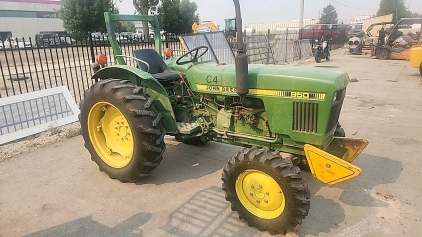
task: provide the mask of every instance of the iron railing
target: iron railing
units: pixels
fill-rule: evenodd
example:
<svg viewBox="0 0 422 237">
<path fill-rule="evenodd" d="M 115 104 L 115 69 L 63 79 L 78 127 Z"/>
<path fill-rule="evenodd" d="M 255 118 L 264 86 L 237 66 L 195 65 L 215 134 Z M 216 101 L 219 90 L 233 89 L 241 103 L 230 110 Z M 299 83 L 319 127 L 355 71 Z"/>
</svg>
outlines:
<svg viewBox="0 0 422 237">
<path fill-rule="evenodd" d="M 113 64 L 115 56 L 108 40 L 107 36 L 92 33 L 87 38 L 76 40 L 66 35 L 43 38 L 39 36 L 34 39 L 14 38 L 0 39 L 0 98 L 66 85 L 77 103 L 82 99 L 84 91 L 93 84 L 91 65 L 97 55 L 101 53 L 105 54 L 109 60 L 109 64 Z M 313 40 L 300 40 L 299 30 L 287 30 L 273 32 L 269 31 L 251 36 L 245 34 L 245 40 L 248 53 L 250 57 L 249 63 L 256 64 L 287 64 L 299 60 L 312 57 Z M 150 38 L 136 38 L 126 35 L 116 35 L 123 55 L 133 56 L 133 50 L 143 48 L 154 48 L 154 41 Z M 170 47 L 176 52 L 183 49 L 178 37 L 173 35 L 162 34 L 163 50 Z M 338 41 L 332 41 L 332 45 L 342 45 L 342 37 L 337 37 Z M 135 61 L 127 60 L 128 65 L 137 66 Z"/>
<path fill-rule="evenodd" d="M 67 86 L 73 97 L 78 102 L 82 99 L 84 91 L 90 87 L 93 83 L 91 79 L 92 71 L 90 67 L 91 63 L 95 61 L 95 56 L 101 53 L 106 54 L 111 64 L 114 62 L 114 54 L 107 37 L 94 37 L 90 35 L 87 39 L 76 40 L 68 36 L 40 39 L 9 38 L 0 41 L 0 98 L 61 86 Z M 154 44 L 153 39 L 134 41 L 119 35 L 118 40 L 122 50 L 122 54 L 133 56 L 133 50 L 141 48 L 154 48 Z M 168 47 L 176 49 L 180 49 L 181 45 L 176 37 L 169 38 L 163 35 L 163 50 Z M 129 65 L 135 66 L 134 62 L 128 61 Z"/>
<path fill-rule="evenodd" d="M 276 39 L 288 41 L 293 40 L 309 40 L 312 48 L 316 45 L 316 40 L 320 41 L 323 36 L 325 40 L 331 39 L 330 42 L 332 49 L 340 48 L 344 46 L 348 39 L 348 29 L 307 29 L 309 30 L 303 29 L 302 30 L 296 29 L 291 29 L 285 28 L 287 29 L 279 29 L 275 31 L 271 31 L 269 30 L 265 32 L 256 32 L 257 35 L 267 35 L 270 42 Z"/>
</svg>

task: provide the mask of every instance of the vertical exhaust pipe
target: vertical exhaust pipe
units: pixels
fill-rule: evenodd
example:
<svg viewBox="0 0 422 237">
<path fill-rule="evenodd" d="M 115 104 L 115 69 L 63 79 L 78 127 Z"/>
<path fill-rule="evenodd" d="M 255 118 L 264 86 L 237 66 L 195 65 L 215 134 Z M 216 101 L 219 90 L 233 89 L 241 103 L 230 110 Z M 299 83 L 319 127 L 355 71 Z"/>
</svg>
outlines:
<svg viewBox="0 0 422 237">
<path fill-rule="evenodd" d="M 243 40 L 242 20 L 241 16 L 240 5 L 238 0 L 233 0 L 235 7 L 236 22 L 237 40 L 237 46 L 235 60 L 236 82 L 236 90 L 241 99 L 241 102 L 243 102 L 247 95 L 249 90 L 248 85 L 248 57 L 245 51 Z"/>
</svg>

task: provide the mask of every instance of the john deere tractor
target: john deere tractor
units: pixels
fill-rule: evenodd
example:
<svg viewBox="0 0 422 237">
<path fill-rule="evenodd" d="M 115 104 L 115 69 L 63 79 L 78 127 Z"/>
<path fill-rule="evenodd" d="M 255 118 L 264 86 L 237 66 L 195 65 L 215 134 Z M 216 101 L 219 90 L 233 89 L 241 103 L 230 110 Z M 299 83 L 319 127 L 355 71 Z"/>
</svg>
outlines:
<svg viewBox="0 0 422 237">
<path fill-rule="evenodd" d="M 293 67 L 274 65 L 248 65 L 247 57 L 242 40 L 238 42 L 237 52 L 233 53 L 227 42 L 217 41 L 218 35 L 225 39 L 221 32 L 183 36 L 183 43 L 188 50 L 181 57 L 162 57 L 158 22 L 156 16 L 116 15 L 105 12 L 105 19 L 116 63 L 107 65 L 103 54 L 98 56 L 93 77 L 97 82 L 86 91 L 81 106 L 80 122 L 85 145 L 101 171 L 122 182 L 134 182 L 150 174 L 160 164 L 166 147 L 164 137 L 170 135 L 183 142 L 200 145 L 211 141 L 243 146 L 244 149 L 232 155 L 223 169 L 222 176 L 222 187 L 233 210 L 250 225 L 274 234 L 291 230 L 307 216 L 310 205 L 310 194 L 306 181 L 301 175 L 301 168 L 310 170 L 314 177 L 327 184 L 333 184 L 347 180 L 360 174 L 361 170 L 351 163 L 368 144 L 368 140 L 347 138 L 338 122 L 349 79 L 346 73 L 315 68 Z M 132 56 L 122 55 L 113 31 L 115 21 L 147 21 L 155 30 L 155 49 L 136 49 Z M 234 0 L 238 27 L 240 30 L 242 25 L 238 0 Z M 136 67 L 127 65 L 130 60 L 136 62 Z M 242 39 L 241 29 L 238 37 Z"/>
</svg>

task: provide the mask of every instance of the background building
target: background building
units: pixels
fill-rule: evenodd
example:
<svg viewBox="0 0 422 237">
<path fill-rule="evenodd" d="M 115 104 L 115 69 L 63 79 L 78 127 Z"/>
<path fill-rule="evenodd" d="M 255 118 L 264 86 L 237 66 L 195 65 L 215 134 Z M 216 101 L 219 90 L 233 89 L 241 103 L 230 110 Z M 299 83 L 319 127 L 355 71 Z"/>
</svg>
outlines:
<svg viewBox="0 0 422 237">
<path fill-rule="evenodd" d="M 37 33 L 46 31 L 50 32 L 55 31 L 64 31 L 63 22 L 58 15 L 58 11 L 60 8 L 60 1 L 44 0 L 0 0 L 0 37 L 23 37 L 27 38 L 30 37 L 33 39 Z"/>
<path fill-rule="evenodd" d="M 295 30 L 299 30 L 299 23 L 298 19 L 293 21 L 286 22 L 266 23 L 259 23 L 247 24 L 247 28 L 253 28 L 258 33 L 262 33 L 262 32 L 266 33 L 269 29 L 271 31 L 270 32 L 274 33 L 278 30 L 284 30 L 288 29 Z M 303 24 L 303 26 L 314 24 L 318 23 L 318 20 L 312 19 L 304 19 Z"/>
<path fill-rule="evenodd" d="M 351 16 L 350 19 L 350 25 L 355 26 L 353 25 L 359 24 L 363 24 L 364 20 L 372 17 L 368 15 L 362 15 L 360 16 Z"/>
</svg>

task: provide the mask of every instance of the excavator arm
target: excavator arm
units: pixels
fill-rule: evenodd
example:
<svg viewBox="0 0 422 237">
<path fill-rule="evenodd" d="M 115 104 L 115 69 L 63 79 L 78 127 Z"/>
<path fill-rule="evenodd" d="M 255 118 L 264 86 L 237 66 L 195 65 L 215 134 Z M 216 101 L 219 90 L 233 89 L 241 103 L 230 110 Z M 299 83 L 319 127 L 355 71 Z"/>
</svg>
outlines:
<svg viewBox="0 0 422 237">
<path fill-rule="evenodd" d="M 204 21 L 199 24 L 195 22 L 193 23 L 192 27 L 193 33 L 204 32 L 214 32 L 219 31 L 218 27 L 212 22 L 214 21 Z"/>
</svg>

